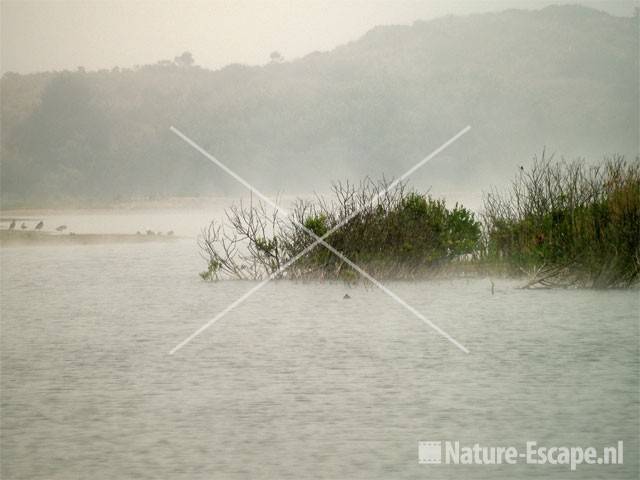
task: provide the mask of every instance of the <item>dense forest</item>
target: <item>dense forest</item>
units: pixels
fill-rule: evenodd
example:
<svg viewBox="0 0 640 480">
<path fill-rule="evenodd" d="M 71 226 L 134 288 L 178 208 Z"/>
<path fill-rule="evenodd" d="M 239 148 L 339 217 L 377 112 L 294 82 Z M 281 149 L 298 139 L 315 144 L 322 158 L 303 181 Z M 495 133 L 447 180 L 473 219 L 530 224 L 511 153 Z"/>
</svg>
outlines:
<svg viewBox="0 0 640 480">
<path fill-rule="evenodd" d="M 296 193 L 326 186 L 333 178 L 396 177 L 468 124 L 472 132 L 412 178 L 418 188 L 480 189 L 508 178 L 544 147 L 560 156 L 597 158 L 616 153 L 632 158 L 638 153 L 638 19 L 612 16 L 589 8 L 567 6 L 442 18 L 406 26 L 378 26 L 358 40 L 328 52 L 318 52 L 289 61 L 276 54 L 265 66 L 231 65 L 216 72 L 199 67 L 189 54 L 132 69 L 51 72 L 23 75 L 8 72 L 1 78 L 2 154 L 2 206 L 107 202 L 122 199 L 233 193 L 237 185 L 168 130 L 173 124 L 261 189 Z"/>
</svg>

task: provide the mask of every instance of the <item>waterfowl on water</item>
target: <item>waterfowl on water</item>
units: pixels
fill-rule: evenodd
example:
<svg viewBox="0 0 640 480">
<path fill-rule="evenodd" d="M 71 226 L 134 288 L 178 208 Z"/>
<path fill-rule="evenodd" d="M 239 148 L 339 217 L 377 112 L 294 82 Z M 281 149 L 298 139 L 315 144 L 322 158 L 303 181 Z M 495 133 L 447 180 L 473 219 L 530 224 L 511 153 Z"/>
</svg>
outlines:
<svg viewBox="0 0 640 480">
<path fill-rule="evenodd" d="M 26 224 L 23 222 L 21 225 L 21 229 L 23 229 L 23 230 L 28 228 Z"/>
<path fill-rule="evenodd" d="M 16 221 L 14 220 L 12 220 L 11 224 L 9 226 L 9 230 L 14 230 L 16 226 Z"/>
<path fill-rule="evenodd" d="M 67 229 L 67 226 L 65 225 L 61 225 L 56 228 L 56 231 L 61 232 Z"/>
<path fill-rule="evenodd" d="M 345 294 L 343 297 L 343 299 L 351 299 L 350 295 L 349 294 Z"/>
<path fill-rule="evenodd" d="M 35 226 L 35 230 L 39 230 L 43 228 L 44 224 L 44 223 L 45 222 L 41 221 Z"/>
</svg>

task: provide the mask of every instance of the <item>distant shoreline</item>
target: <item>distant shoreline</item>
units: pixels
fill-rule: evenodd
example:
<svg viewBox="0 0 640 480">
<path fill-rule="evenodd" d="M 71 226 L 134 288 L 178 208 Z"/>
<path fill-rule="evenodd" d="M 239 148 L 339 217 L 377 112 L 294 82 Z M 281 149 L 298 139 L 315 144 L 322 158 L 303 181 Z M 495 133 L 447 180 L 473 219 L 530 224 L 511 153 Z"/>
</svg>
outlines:
<svg viewBox="0 0 640 480">
<path fill-rule="evenodd" d="M 56 234 L 52 233 L 28 231 L 29 232 L 1 230 L 0 233 L 0 247 L 19 246 L 69 245 L 88 245 L 122 243 L 134 243 L 165 242 L 178 240 L 181 237 L 165 235 L 129 234 L 76 234 L 72 233 L 64 234 Z"/>
<path fill-rule="evenodd" d="M 72 212 L 77 214 L 108 213 L 119 213 L 166 210 L 209 210 L 212 206 L 219 205 L 226 207 L 230 204 L 240 200 L 250 200 L 251 196 L 247 193 L 235 194 L 212 196 L 169 197 L 154 199 L 136 199 L 117 202 L 93 203 L 75 203 L 55 204 L 46 206 L 40 205 L 27 205 L 23 206 L 13 205 L 0 207 L 0 218 L 4 220 L 8 218 L 42 216 Z M 292 202 L 300 198 L 314 198 L 314 193 L 289 193 L 285 195 L 274 193 L 268 195 L 282 202 Z"/>
<path fill-rule="evenodd" d="M 108 203 L 109 202 L 94 204 L 80 204 L 70 203 L 57 205 L 41 206 L 34 205 L 28 206 L 12 206 L 0 208 L 0 217 L 4 218 L 9 217 L 16 217 L 21 215 L 30 216 L 43 216 L 49 214 L 55 214 L 63 212 L 85 213 L 107 212 L 111 213 L 115 210 L 128 211 L 137 211 L 165 209 L 205 209 L 215 203 L 225 200 L 230 197 L 220 196 L 208 196 L 206 197 L 170 197 L 153 200 L 136 200 Z"/>
</svg>

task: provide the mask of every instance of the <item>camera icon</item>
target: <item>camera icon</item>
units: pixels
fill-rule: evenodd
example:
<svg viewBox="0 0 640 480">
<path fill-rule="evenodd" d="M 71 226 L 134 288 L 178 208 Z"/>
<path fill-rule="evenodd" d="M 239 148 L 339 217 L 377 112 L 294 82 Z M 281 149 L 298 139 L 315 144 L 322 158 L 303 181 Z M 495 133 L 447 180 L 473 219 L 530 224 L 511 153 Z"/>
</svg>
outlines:
<svg viewBox="0 0 640 480">
<path fill-rule="evenodd" d="M 442 464 L 442 441 L 418 441 L 418 452 L 419 464 Z"/>
</svg>

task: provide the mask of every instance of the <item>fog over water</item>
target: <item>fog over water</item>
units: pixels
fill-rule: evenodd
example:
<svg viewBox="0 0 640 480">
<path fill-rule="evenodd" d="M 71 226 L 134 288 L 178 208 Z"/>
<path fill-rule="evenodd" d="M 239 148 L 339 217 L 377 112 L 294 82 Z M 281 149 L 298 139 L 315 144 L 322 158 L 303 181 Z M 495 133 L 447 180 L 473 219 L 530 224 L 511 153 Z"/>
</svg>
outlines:
<svg viewBox="0 0 640 480">
<path fill-rule="evenodd" d="M 517 282 L 496 279 L 495 296 L 487 279 L 388 283 L 389 287 L 470 349 L 467 356 L 376 289 L 335 284 L 273 282 L 173 356 L 168 351 L 254 285 L 250 282 L 204 283 L 195 273 L 203 267 L 192 238 L 169 243 L 99 245 L 72 247 L 2 247 L 2 358 L 3 478 L 62 479 L 78 476 L 105 478 L 422 478 L 435 472 L 439 478 L 538 478 L 541 474 L 563 478 L 633 478 L 638 468 L 638 291 L 517 290 Z M 592 445 L 600 448 L 624 440 L 624 466 L 579 466 L 575 474 L 565 466 L 433 466 L 417 464 L 417 441 L 455 438 L 466 444 L 514 445 L 522 449 L 528 439 L 547 445 Z"/>
</svg>

